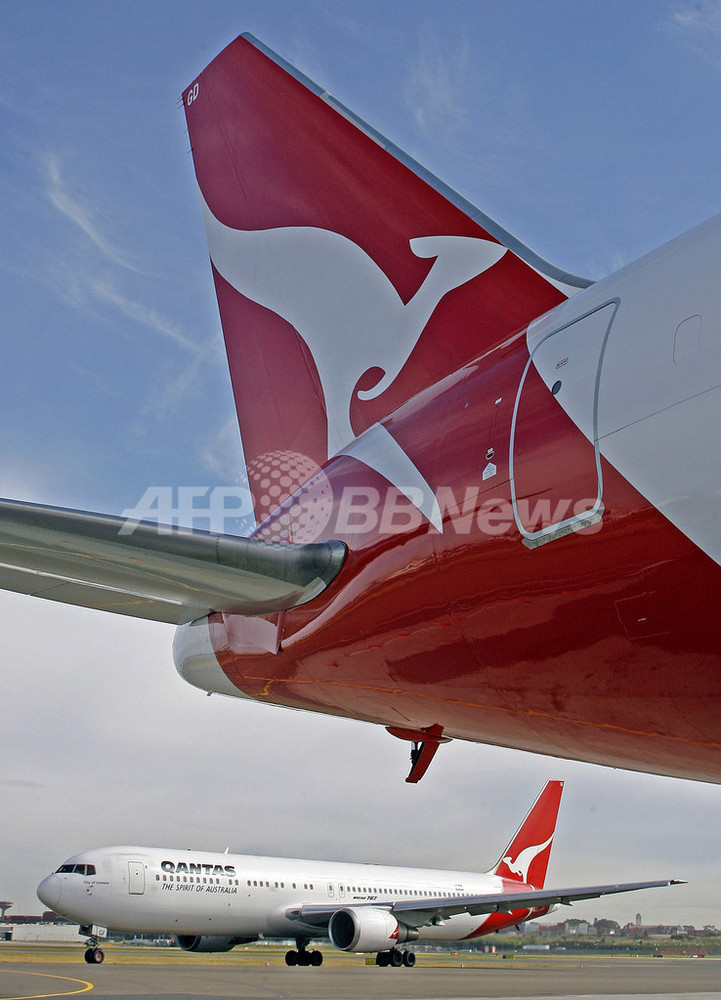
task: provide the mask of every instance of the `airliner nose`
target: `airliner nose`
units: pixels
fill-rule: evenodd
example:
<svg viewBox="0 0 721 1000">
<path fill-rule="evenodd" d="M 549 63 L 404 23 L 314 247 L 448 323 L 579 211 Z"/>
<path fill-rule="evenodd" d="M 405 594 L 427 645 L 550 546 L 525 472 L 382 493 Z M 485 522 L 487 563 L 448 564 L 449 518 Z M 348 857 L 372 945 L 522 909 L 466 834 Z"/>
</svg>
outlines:
<svg viewBox="0 0 721 1000">
<path fill-rule="evenodd" d="M 57 909 L 60 903 L 62 884 L 62 880 L 54 873 L 44 879 L 37 888 L 37 895 L 41 902 L 45 904 L 50 909 Z"/>
</svg>

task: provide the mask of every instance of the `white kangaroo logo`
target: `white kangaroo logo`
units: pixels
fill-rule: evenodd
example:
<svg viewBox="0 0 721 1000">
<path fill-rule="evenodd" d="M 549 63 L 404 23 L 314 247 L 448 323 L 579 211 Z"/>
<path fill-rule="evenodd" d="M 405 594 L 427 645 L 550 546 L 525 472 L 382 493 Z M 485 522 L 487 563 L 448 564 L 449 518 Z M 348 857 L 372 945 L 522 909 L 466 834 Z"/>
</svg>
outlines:
<svg viewBox="0 0 721 1000">
<path fill-rule="evenodd" d="M 373 389 L 359 392 L 360 399 L 374 398 L 390 386 L 405 364 L 436 306 L 447 292 L 460 286 L 498 262 L 507 250 L 502 245 L 484 239 L 455 236 L 425 236 L 410 240 L 410 248 L 417 257 L 437 259 L 415 295 L 405 304 L 384 272 L 365 251 L 348 238 L 328 230 L 311 227 L 287 227 L 253 231 L 239 230 L 226 226 L 214 216 L 203 199 L 203 211 L 211 259 L 218 272 L 240 293 L 277 313 L 294 327 L 310 349 L 321 381 L 327 415 L 329 456 L 336 453 L 356 437 L 350 423 L 350 402 L 358 379 L 370 368 L 379 367 L 384 373 Z"/>
<path fill-rule="evenodd" d="M 509 854 L 502 859 L 512 873 L 519 876 L 523 882 L 527 882 L 528 874 L 531 865 L 537 856 L 551 844 L 554 835 L 552 835 L 544 844 L 530 846 L 520 851 L 514 861 Z"/>
</svg>

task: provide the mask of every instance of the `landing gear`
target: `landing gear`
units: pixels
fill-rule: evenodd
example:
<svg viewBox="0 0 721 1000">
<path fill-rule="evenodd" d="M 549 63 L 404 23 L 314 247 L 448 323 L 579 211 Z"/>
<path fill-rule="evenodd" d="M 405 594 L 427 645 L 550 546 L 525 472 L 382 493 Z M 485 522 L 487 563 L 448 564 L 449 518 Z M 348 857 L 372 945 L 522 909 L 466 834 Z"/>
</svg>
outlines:
<svg viewBox="0 0 721 1000">
<path fill-rule="evenodd" d="M 395 968 L 406 967 L 410 968 L 414 966 L 416 961 L 416 955 L 411 951 L 402 950 L 395 948 L 390 950 L 378 952 L 376 956 L 376 965 L 382 967 L 391 967 Z"/>
<path fill-rule="evenodd" d="M 84 959 L 87 964 L 101 964 L 104 960 L 105 956 L 103 951 L 99 946 L 100 940 L 107 936 L 107 930 L 96 925 L 80 925 L 78 932 L 79 934 L 88 937 Z"/>
<path fill-rule="evenodd" d="M 298 945 L 297 950 L 289 950 L 285 956 L 285 962 L 287 966 L 302 966 L 306 967 L 310 966 L 317 967 L 321 966 L 323 961 L 323 954 L 317 950 L 307 951 L 304 942 L 297 942 Z"/>
</svg>

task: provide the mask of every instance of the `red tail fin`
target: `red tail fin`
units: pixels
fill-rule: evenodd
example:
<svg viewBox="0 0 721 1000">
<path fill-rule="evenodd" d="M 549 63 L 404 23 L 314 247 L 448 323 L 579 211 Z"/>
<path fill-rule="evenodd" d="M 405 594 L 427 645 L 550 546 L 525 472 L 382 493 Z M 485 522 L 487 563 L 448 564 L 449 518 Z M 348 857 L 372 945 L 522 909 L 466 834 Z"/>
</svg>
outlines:
<svg viewBox="0 0 721 1000">
<path fill-rule="evenodd" d="M 507 879 L 519 881 L 541 889 L 544 885 L 563 787 L 563 781 L 549 780 L 493 870 L 493 873 Z"/>
<path fill-rule="evenodd" d="M 258 517 L 264 516 L 331 455 L 414 394 L 453 371 L 588 283 L 552 268 L 250 36 L 241 36 L 228 46 L 183 94 L 245 454 Z"/>
</svg>

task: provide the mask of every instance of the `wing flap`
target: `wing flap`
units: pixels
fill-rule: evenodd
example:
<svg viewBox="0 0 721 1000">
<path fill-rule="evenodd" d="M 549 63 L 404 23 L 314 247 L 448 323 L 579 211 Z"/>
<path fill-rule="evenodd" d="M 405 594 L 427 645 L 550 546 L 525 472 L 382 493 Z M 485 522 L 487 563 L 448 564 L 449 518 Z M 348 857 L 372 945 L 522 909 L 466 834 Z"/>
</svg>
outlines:
<svg viewBox="0 0 721 1000">
<path fill-rule="evenodd" d="M 148 522 L 130 522 L 120 517 L 4 500 L 0 502 L 0 588 L 57 601 L 176 624 L 192 620 L 213 611 L 253 615 L 267 614 L 304 604 L 323 591 L 339 571 L 345 557 L 345 545 L 335 541 L 298 545 L 273 545 L 241 537 Z"/>
</svg>

